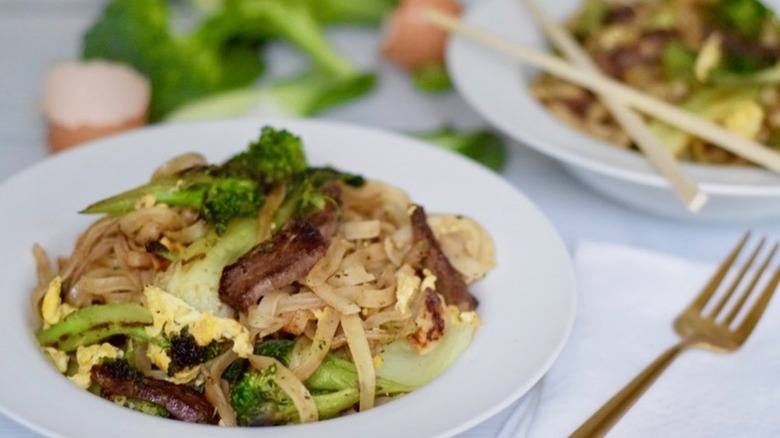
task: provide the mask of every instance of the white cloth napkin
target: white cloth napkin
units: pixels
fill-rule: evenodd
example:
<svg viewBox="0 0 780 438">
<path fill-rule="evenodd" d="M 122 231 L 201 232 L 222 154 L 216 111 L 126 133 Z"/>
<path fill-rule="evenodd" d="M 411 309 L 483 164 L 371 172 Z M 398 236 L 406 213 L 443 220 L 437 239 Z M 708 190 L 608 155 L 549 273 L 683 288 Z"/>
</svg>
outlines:
<svg viewBox="0 0 780 438">
<path fill-rule="evenodd" d="M 577 318 L 570 339 L 560 357 L 542 382 L 535 417 L 517 434 L 531 438 L 566 437 L 658 355 L 678 340 L 671 322 L 699 291 L 714 270 L 712 266 L 613 244 L 583 242 L 578 245 L 575 256 L 579 300 Z M 742 349 L 728 355 L 695 349 L 684 352 L 677 359 L 611 431 L 609 437 L 780 437 L 780 296 L 776 296 L 752 335 Z"/>
</svg>

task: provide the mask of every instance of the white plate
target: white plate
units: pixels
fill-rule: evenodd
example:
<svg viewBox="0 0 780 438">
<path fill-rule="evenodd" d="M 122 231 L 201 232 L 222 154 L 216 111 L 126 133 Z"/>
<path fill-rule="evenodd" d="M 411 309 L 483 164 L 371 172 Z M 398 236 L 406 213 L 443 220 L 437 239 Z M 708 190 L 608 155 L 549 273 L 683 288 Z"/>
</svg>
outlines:
<svg viewBox="0 0 780 438">
<path fill-rule="evenodd" d="M 693 214 L 686 210 L 665 181 L 639 153 L 620 149 L 583 134 L 558 120 L 533 98 L 527 91 L 528 82 L 538 74 L 537 70 L 520 64 L 506 56 L 457 35 L 448 45 L 447 62 L 455 86 L 468 102 L 491 123 L 520 142 L 562 162 L 571 173 L 601 193 L 628 205 L 658 214 L 692 220 L 725 221 L 746 221 L 780 216 L 780 176 L 759 169 L 685 164 L 684 168 L 699 184 L 702 190 L 709 195 L 709 201 L 699 213 Z M 543 36 L 518 0 L 482 0 L 467 10 L 463 20 L 470 24 L 516 42 L 544 50 L 548 47 Z M 553 2 L 538 2 L 553 19 L 562 20 L 578 8 L 582 0 L 561 0 Z"/>
<path fill-rule="evenodd" d="M 3 280 L 3 304 L 0 309 L 0 411 L 40 433 L 71 437 L 144 437 L 148 436 L 185 437 L 206 432 L 212 437 L 264 436 L 285 437 L 315 436 L 320 437 L 429 437 L 455 434 L 488 419 L 530 389 L 550 367 L 564 345 L 573 322 L 575 299 L 573 270 L 564 244 L 548 221 L 521 193 L 495 174 L 459 156 L 395 134 L 324 122 L 267 120 L 244 120 L 156 127 L 108 139 L 67 151 L 24 171 L 0 185 L 0 229 L 2 233 L 0 276 Z M 78 233 L 96 218 L 77 215 L 78 210 L 96 200 L 146 181 L 156 166 L 177 153 L 193 150 L 203 152 L 210 161 L 219 161 L 243 149 L 265 123 L 286 128 L 303 137 L 311 163 L 318 165 L 328 164 L 400 186 L 430 212 L 464 213 L 481 222 L 496 240 L 499 266 L 472 289 L 481 302 L 478 311 L 483 322 L 470 348 L 446 373 L 418 390 L 398 400 L 363 413 L 308 425 L 288 426 L 259 430 L 196 425 L 156 418 L 121 408 L 82 390 L 57 373 L 43 357 L 35 342 L 28 295 L 36 280 L 31 247 L 36 241 L 45 247 L 51 256 L 68 254 Z"/>
</svg>

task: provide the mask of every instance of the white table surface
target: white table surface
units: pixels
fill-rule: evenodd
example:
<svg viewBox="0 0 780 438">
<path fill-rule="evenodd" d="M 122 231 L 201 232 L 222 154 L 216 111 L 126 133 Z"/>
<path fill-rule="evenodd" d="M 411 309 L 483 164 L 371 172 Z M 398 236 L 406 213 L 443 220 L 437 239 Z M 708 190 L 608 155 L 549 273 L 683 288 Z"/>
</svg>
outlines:
<svg viewBox="0 0 780 438">
<path fill-rule="evenodd" d="M 571 250 L 580 239 L 615 242 L 707 261 L 716 261 L 744 230 L 749 228 L 776 238 L 780 236 L 780 219 L 756 223 L 702 224 L 694 221 L 684 222 L 650 215 L 626 208 L 588 190 L 552 160 L 513 141 L 508 164 L 502 174 L 538 206 L 555 226 Z M 96 0 L 0 0 L 0 182 L 49 155 L 45 141 L 45 123 L 38 110 L 43 82 L 47 71 L 56 61 L 76 58 L 79 52 L 81 34 L 103 3 Z M 379 58 L 376 51 L 379 40 L 378 32 L 342 29 L 329 33 L 335 43 L 356 62 L 380 72 L 380 86 L 370 97 L 329 112 L 319 117 L 394 130 L 432 130 L 446 123 L 465 128 L 483 127 L 486 123 L 454 93 L 438 96 L 424 96 L 414 91 L 405 76 Z M 298 65 L 300 60 L 283 47 L 271 49 L 270 75 L 279 74 Z M 464 438 L 495 436 L 509 413 L 508 409 L 460 436 Z M 11 437 L 39 437 L 0 414 L 0 435 Z"/>
</svg>

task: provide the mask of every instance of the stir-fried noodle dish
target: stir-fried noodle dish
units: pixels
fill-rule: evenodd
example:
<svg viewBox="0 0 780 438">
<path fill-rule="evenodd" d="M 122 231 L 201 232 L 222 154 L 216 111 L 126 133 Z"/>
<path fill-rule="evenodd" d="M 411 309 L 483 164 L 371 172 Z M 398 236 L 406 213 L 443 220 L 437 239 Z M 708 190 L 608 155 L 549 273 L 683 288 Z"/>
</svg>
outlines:
<svg viewBox="0 0 780 438">
<path fill-rule="evenodd" d="M 756 0 L 584 0 L 580 10 L 564 23 L 602 72 L 635 88 L 723 126 L 727 129 L 772 148 L 780 149 L 780 23 L 772 11 Z M 609 143 L 626 148 L 635 148 L 632 139 L 618 126 L 605 107 L 593 93 L 544 73 L 531 82 L 530 92 L 555 115 L 574 127 Z M 651 131 L 680 159 L 712 164 L 746 164 L 744 160 L 716 146 L 662 122 L 649 120 Z"/>
<path fill-rule="evenodd" d="M 36 337 L 47 358 L 73 383 L 119 405 L 156 416 L 227 426 L 261 426 L 311 422 L 365 410 L 419 388 L 446 369 L 468 346 L 479 323 L 476 300 L 467 286 L 485 276 L 495 264 L 495 250 L 491 238 L 478 223 L 462 215 L 429 214 L 399 188 L 328 167 L 310 167 L 300 138 L 285 130 L 266 126 L 246 150 L 219 164 L 209 164 L 196 152 L 176 157 L 158 167 L 148 183 L 90 205 L 82 213 L 103 215 L 79 236 L 71 254 L 52 263 L 42 247 L 34 246 L 39 278 L 31 300 L 40 324 Z"/>
</svg>

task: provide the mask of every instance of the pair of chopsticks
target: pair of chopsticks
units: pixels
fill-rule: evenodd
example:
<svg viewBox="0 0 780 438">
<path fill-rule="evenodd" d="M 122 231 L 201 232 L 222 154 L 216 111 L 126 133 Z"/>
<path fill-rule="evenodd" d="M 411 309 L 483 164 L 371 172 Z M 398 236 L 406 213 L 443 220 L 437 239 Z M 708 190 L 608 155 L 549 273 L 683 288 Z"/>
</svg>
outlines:
<svg viewBox="0 0 780 438">
<path fill-rule="evenodd" d="M 644 122 L 630 107 L 706 140 L 767 169 L 780 173 L 780 154 L 760 144 L 731 132 L 713 123 L 609 78 L 599 72 L 594 63 L 565 30 L 548 18 L 529 0 L 524 0 L 528 8 L 549 38 L 574 64 L 559 59 L 553 56 L 508 40 L 491 33 L 466 24 L 456 17 L 431 9 L 427 11 L 426 16 L 429 22 L 450 32 L 460 34 L 501 52 L 597 93 L 616 119 L 632 137 L 654 167 L 665 177 L 686 207 L 693 212 L 700 210 L 707 201 L 707 197 L 684 171 L 679 163 L 648 129 Z"/>
</svg>

